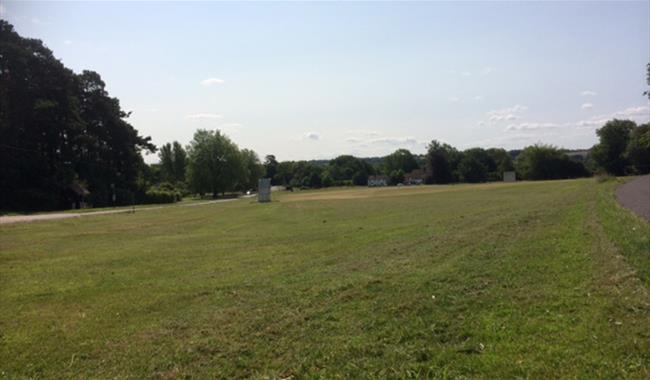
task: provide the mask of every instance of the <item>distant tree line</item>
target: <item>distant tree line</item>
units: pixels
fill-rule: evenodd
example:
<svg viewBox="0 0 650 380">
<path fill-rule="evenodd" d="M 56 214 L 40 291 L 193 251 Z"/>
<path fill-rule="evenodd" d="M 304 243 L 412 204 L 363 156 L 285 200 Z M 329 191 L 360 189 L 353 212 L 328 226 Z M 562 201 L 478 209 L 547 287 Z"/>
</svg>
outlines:
<svg viewBox="0 0 650 380">
<path fill-rule="evenodd" d="M 307 161 L 290 161 L 278 162 L 274 155 L 267 156 L 264 164 L 265 176 L 272 179 L 273 184 L 287 186 L 294 188 L 313 188 L 337 186 L 366 185 L 371 174 L 385 176 L 389 184 L 396 185 L 402 183 L 409 174 L 416 172 L 427 184 L 476 183 L 502 180 L 504 171 L 516 171 L 519 178 L 533 180 L 586 177 L 591 173 L 579 158 L 571 158 L 563 151 L 556 147 L 544 145 L 535 145 L 513 153 L 499 148 L 473 148 L 461 151 L 448 144 L 434 140 L 428 145 L 426 155 L 417 156 L 405 149 L 399 149 L 377 161 L 372 165 L 364 159 L 346 155 L 338 157 L 326 163 Z"/>
</svg>

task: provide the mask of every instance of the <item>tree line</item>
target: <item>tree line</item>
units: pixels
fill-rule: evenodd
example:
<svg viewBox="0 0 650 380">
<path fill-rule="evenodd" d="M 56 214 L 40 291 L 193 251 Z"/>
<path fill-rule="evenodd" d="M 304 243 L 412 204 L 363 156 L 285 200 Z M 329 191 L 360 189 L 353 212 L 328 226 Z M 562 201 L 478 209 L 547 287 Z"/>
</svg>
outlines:
<svg viewBox="0 0 650 380">
<path fill-rule="evenodd" d="M 48 209 L 69 208 L 71 198 L 85 189 L 90 190 L 89 201 L 96 206 L 133 202 L 138 189 L 137 180 L 144 163 L 141 155 L 143 151 L 154 152 L 156 148 L 149 137 L 143 137 L 126 120 L 130 114 L 122 110 L 118 99 L 110 97 L 99 74 L 89 70 L 77 75 L 64 66 L 40 40 L 21 38 L 7 21 L 0 21 L 0 209 Z"/>
<path fill-rule="evenodd" d="M 502 180 L 504 171 L 514 171 L 519 180 L 545 180 L 587 177 L 599 173 L 607 173 L 613 175 L 633 175 L 650 173 L 650 124 L 637 125 L 634 121 L 613 119 L 596 131 L 600 143 L 580 155 L 551 145 L 539 144 L 528 146 L 521 150 L 506 151 L 500 148 L 473 148 L 461 150 L 438 140 L 430 141 L 425 155 L 415 155 L 405 149 L 399 149 L 384 157 L 366 159 L 343 155 L 328 162 L 316 161 L 288 161 L 278 162 L 273 155 L 266 156 L 264 164 L 265 177 L 271 178 L 273 184 L 297 188 L 316 188 L 334 186 L 366 185 L 369 177 L 373 175 L 385 176 L 392 185 L 402 183 L 408 174 L 417 171 L 427 184 L 476 183 Z"/>
<path fill-rule="evenodd" d="M 402 148 L 384 157 L 364 158 L 342 155 L 328 161 L 278 161 L 274 155 L 268 155 L 262 163 L 255 152 L 240 147 L 221 131 L 197 130 L 188 146 L 175 141 L 162 145 L 159 149 L 127 122 L 130 113 L 123 111 L 117 98 L 110 97 L 99 74 L 89 70 L 76 74 L 64 66 L 40 40 L 21 38 L 7 21 L 0 21 L 0 210 L 40 210 L 70 208 L 72 203 L 82 198 L 94 207 L 140 203 L 174 202 L 189 194 L 214 197 L 255 190 L 259 177 L 271 178 L 272 184 L 296 188 L 317 188 L 335 186 L 365 186 L 370 176 L 383 176 L 394 186 L 415 175 L 431 185 L 464 182 L 475 183 L 501 180 L 504 171 L 515 171 L 519 179 L 536 180 L 585 177 L 601 171 L 616 175 L 650 173 L 650 125 L 638 125 L 629 120 L 612 120 L 596 131 L 599 141 L 584 158 L 550 145 L 533 145 L 518 151 L 476 148 L 461 150 L 435 139 L 428 144 L 426 154 L 418 155 Z M 147 165 L 143 160 L 141 152 L 158 153 L 160 163 Z M 650 85 L 650 63 L 647 77 Z"/>
</svg>

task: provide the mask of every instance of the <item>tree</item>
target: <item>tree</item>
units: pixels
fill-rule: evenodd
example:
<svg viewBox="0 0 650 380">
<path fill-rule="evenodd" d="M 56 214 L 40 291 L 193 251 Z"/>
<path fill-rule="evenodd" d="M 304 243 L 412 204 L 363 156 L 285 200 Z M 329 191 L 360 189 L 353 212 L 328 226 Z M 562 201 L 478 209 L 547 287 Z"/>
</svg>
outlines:
<svg viewBox="0 0 650 380">
<path fill-rule="evenodd" d="M 645 124 L 637 127 L 632 130 L 625 155 L 634 168 L 636 173 L 643 174 L 650 173 L 650 124 Z"/>
<path fill-rule="evenodd" d="M 188 184 L 193 191 L 200 194 L 211 193 L 214 199 L 220 193 L 235 190 L 241 178 L 242 162 L 238 147 L 226 136 L 219 131 L 197 130 L 188 148 Z"/>
<path fill-rule="evenodd" d="M 142 137 L 126 120 L 130 114 L 122 110 L 118 100 L 109 96 L 99 74 L 87 70 L 78 75 L 67 69 L 40 40 L 21 38 L 8 22 L 0 19 L 0 124 L 0 209 L 49 209 L 69 207 L 69 189 L 75 184 L 84 184 L 91 192 L 91 201 L 96 206 L 112 204 L 113 194 L 117 195 L 116 203 L 130 203 L 144 164 L 140 152 L 145 151 L 152 152 L 156 150 L 149 137 Z"/>
<path fill-rule="evenodd" d="M 160 148 L 159 152 L 161 175 L 161 180 L 165 182 L 174 183 L 181 183 L 185 182 L 185 174 L 187 162 L 187 154 L 182 146 L 179 142 L 174 141 L 173 144 L 169 143 L 165 144 Z"/>
<path fill-rule="evenodd" d="M 179 142 L 175 141 L 173 143 L 172 157 L 173 155 L 173 164 L 174 182 L 185 182 L 187 162 L 187 153 L 183 147 Z"/>
<path fill-rule="evenodd" d="M 488 176 L 490 180 L 502 180 L 504 172 L 514 170 L 514 165 L 513 160 L 511 156 L 506 150 L 498 148 L 492 148 L 487 150 L 487 152 L 491 159 L 494 163 L 494 169 L 488 168 L 489 171 Z"/>
<path fill-rule="evenodd" d="M 488 178 L 488 172 L 496 170 L 496 165 L 489 155 L 484 149 L 478 148 L 472 148 L 474 149 L 469 149 L 463 152 L 462 157 L 458 165 L 458 172 L 460 180 L 464 182 L 474 183 L 481 182 L 486 182 Z"/>
<path fill-rule="evenodd" d="M 174 182 L 174 160 L 172 150 L 172 144 L 168 143 L 161 146 L 159 150 L 158 155 L 160 159 L 160 170 L 161 180 L 164 182 Z"/>
<path fill-rule="evenodd" d="M 525 148 L 517 157 L 516 168 L 520 178 L 531 180 L 537 180 L 560 179 L 575 178 L 590 175 L 581 162 L 572 161 L 566 154 L 554 146 L 548 145 L 534 145 Z"/>
<path fill-rule="evenodd" d="M 276 175 L 278 170 L 278 162 L 274 155 L 266 155 L 264 165 L 265 173 L 265 177 L 271 179 L 273 185 L 278 185 L 278 179 L 276 179 Z"/>
<path fill-rule="evenodd" d="M 328 169 L 330 175 L 335 182 L 342 183 L 346 181 L 350 181 L 355 185 L 367 185 L 368 176 L 374 174 L 375 172 L 374 168 L 368 163 L 360 159 L 350 155 L 341 155 L 330 161 Z"/>
<path fill-rule="evenodd" d="M 254 151 L 247 149 L 243 149 L 241 152 L 241 157 L 243 165 L 242 177 L 240 181 L 240 186 L 242 190 L 258 189 L 258 180 L 264 175 L 264 166 L 260 162 L 258 155 Z"/>
<path fill-rule="evenodd" d="M 76 168 L 79 176 L 87 181 L 94 205 L 129 204 L 131 200 L 128 193 L 134 191 L 135 183 L 142 168 L 143 162 L 140 152 L 144 150 L 154 152 L 156 148 L 150 141 L 150 137 L 142 138 L 137 132 L 126 120 L 131 115 L 122 110 L 118 99 L 109 97 L 105 89 L 105 84 L 98 73 L 90 71 L 84 71 L 78 76 L 80 88 L 79 92 L 81 116 L 85 125 L 84 145 Z M 121 200 L 119 194 L 124 194 Z"/>
<path fill-rule="evenodd" d="M 395 171 L 399 171 L 400 170 L 404 173 L 409 173 L 419 167 L 416 160 L 409 150 L 405 149 L 398 149 L 393 153 L 385 157 L 383 161 L 383 166 L 384 172 L 389 174 Z"/>
<path fill-rule="evenodd" d="M 594 160 L 599 167 L 614 175 L 623 175 L 628 164 L 628 160 L 624 154 L 630 140 L 630 133 L 637 126 L 632 120 L 622 120 L 614 119 L 609 121 L 601 128 L 596 131 L 599 138 L 599 143 L 592 148 L 592 155 Z"/>
<path fill-rule="evenodd" d="M 396 185 L 404 182 L 405 178 L 405 174 L 403 170 L 399 169 L 398 170 L 394 170 L 390 172 L 389 176 L 390 182 L 392 185 Z"/>
<path fill-rule="evenodd" d="M 425 168 L 427 179 L 427 183 L 443 184 L 452 182 L 456 180 L 456 176 L 455 172 L 461 156 L 459 152 L 454 148 L 446 143 L 442 143 L 436 140 L 433 140 L 428 146 L 425 161 Z"/>
<path fill-rule="evenodd" d="M 322 174 L 321 177 L 321 186 L 324 187 L 330 187 L 334 185 L 334 182 L 330 175 L 328 171 L 325 170 Z"/>
</svg>

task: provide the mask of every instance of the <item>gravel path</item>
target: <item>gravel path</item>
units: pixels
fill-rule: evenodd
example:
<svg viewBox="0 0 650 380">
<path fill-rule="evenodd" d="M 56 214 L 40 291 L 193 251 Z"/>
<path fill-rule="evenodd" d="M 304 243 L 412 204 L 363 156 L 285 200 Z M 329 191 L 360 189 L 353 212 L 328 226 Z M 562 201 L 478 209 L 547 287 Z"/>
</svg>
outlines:
<svg viewBox="0 0 650 380">
<path fill-rule="evenodd" d="M 646 176 L 641 176 L 629 182 L 624 184 L 617 189 L 616 194 L 618 201 L 625 207 L 631 210 L 638 215 L 650 222 L 650 175 L 644 175 Z"/>
<path fill-rule="evenodd" d="M 57 220 L 82 217 L 124 213 L 129 213 L 133 212 L 131 208 L 126 209 L 122 209 L 77 213 L 54 213 L 30 215 L 0 216 L 0 225 L 7 224 L 24 223 L 40 221 Z M 199 206 L 216 203 L 228 202 L 237 200 L 239 198 L 234 198 L 230 199 L 224 199 L 178 205 L 158 206 L 136 208 L 135 212 L 155 210 L 171 207 L 188 207 Z M 247 198 L 251 196 L 243 196 Z"/>
</svg>

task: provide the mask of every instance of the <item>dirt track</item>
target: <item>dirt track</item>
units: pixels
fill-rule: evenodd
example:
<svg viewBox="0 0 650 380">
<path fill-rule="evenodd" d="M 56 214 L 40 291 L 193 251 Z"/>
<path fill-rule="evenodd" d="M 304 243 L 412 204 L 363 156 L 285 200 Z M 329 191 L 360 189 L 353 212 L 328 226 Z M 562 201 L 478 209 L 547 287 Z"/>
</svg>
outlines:
<svg viewBox="0 0 650 380">
<path fill-rule="evenodd" d="M 616 192 L 617 199 L 623 206 L 631 210 L 638 215 L 650 222 L 650 175 L 646 175 L 637 178 L 619 187 Z"/>
</svg>

